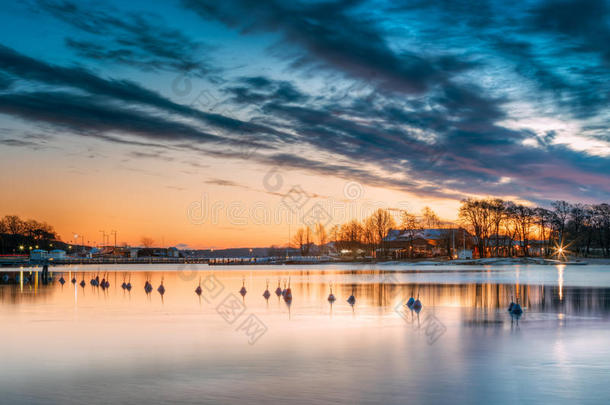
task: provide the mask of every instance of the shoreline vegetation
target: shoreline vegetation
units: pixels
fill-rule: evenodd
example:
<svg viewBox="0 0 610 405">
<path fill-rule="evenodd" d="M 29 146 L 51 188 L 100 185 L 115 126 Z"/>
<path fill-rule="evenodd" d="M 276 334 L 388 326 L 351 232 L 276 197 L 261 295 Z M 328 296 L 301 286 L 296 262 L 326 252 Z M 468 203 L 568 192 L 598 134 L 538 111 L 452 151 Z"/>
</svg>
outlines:
<svg viewBox="0 0 610 405">
<path fill-rule="evenodd" d="M 191 249 L 179 250 L 174 247 L 154 247 L 152 238 L 142 236 L 142 246 L 136 247 L 106 243 L 96 246 L 85 245 L 83 235 L 79 246 L 77 238 L 69 243 L 63 243 L 51 225 L 33 220 L 23 220 L 13 214 L 0 218 L 0 254 L 30 256 L 38 252 L 41 258 L 47 258 L 45 249 L 55 250 L 58 256 L 67 256 L 61 263 L 97 263 L 128 262 L 132 259 L 158 261 L 176 257 L 187 263 L 192 260 L 216 262 L 221 259 L 230 257 L 232 262 L 270 262 L 270 258 L 278 262 L 361 262 L 409 261 L 416 260 L 439 262 L 450 260 L 455 264 L 460 264 L 460 260 L 474 264 L 487 263 L 484 259 L 500 259 L 491 262 L 498 263 L 515 261 L 527 263 L 548 263 L 566 262 L 570 258 L 610 258 L 610 204 L 586 204 L 557 201 L 550 204 L 551 209 L 529 206 L 496 198 L 470 199 L 461 201 L 457 221 L 444 221 L 428 206 L 418 214 L 404 210 L 379 208 L 362 220 L 356 219 L 340 224 L 309 223 L 296 230 L 285 245 L 262 248 L 210 249 Z"/>
<path fill-rule="evenodd" d="M 242 258 L 203 259 L 183 258 L 175 258 L 171 259 L 161 258 L 111 260 L 107 259 L 61 260 L 44 262 L 36 261 L 17 263 L 12 267 L 34 268 L 41 267 L 45 264 L 53 266 L 90 265 L 135 265 L 139 264 L 164 265 L 186 265 L 205 264 L 211 266 L 280 266 L 284 265 L 313 266 L 317 265 L 322 266 L 339 264 L 346 265 L 407 266 L 500 266 L 537 265 L 555 266 L 560 265 L 580 266 L 593 265 L 610 265 L 610 258 L 589 258 L 585 260 L 578 258 L 567 258 L 563 260 L 550 259 L 537 257 L 513 257 L 491 258 L 465 259 L 432 258 L 422 259 L 385 260 L 363 259 L 339 259 L 333 258 L 323 259 L 311 257 L 313 258 L 258 258 L 259 260 L 253 261 Z M 5 272 L 10 270 L 5 268 Z"/>
<path fill-rule="evenodd" d="M 442 257 L 454 259 L 515 258 L 542 258 L 566 261 L 567 257 L 601 257 L 610 258 L 610 205 L 605 203 L 599 204 L 572 204 L 565 201 L 556 201 L 550 204 L 550 208 L 536 207 L 495 198 L 469 199 L 462 200 L 457 221 L 442 220 L 430 207 L 424 207 L 420 214 L 402 210 L 380 208 L 361 221 L 356 219 L 340 225 L 333 225 L 328 233 L 322 224 L 307 225 L 298 229 L 290 243 L 302 256 L 330 254 L 331 249 L 340 256 L 367 257 L 379 260 L 398 260 L 422 258 L 437 260 Z"/>
</svg>

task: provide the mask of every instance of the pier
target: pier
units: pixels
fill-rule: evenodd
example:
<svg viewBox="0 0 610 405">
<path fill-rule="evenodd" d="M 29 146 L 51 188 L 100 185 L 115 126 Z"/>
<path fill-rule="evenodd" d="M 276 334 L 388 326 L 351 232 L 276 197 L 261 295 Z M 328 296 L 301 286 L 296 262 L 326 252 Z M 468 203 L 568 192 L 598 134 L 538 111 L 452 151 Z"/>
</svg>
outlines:
<svg viewBox="0 0 610 405">
<path fill-rule="evenodd" d="M 32 260 L 28 257 L 25 256 L 13 259 L 0 260 L 0 265 L 7 267 L 35 267 L 47 264 L 52 266 L 63 265 L 90 265 L 113 264 L 208 264 L 209 258 L 201 258 L 191 257 L 185 258 L 153 257 L 131 258 L 119 257 L 81 258 L 69 257 L 57 259 Z"/>
</svg>

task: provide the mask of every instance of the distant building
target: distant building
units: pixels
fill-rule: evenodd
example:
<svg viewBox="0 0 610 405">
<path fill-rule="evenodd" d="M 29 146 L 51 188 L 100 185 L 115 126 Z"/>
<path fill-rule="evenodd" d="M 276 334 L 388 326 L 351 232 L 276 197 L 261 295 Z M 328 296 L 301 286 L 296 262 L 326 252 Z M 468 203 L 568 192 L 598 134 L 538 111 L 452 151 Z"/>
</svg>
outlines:
<svg viewBox="0 0 610 405">
<path fill-rule="evenodd" d="M 167 256 L 169 257 L 176 258 L 180 257 L 180 253 L 178 249 L 175 247 L 171 247 L 167 249 Z"/>
<path fill-rule="evenodd" d="M 469 249 L 459 249 L 458 252 L 458 256 L 457 254 L 458 259 L 473 259 L 473 251 Z"/>
<path fill-rule="evenodd" d="M 35 261 L 39 261 L 46 260 L 48 257 L 48 252 L 45 250 L 39 249 L 35 249 L 30 251 L 30 260 Z"/>
<path fill-rule="evenodd" d="M 395 258 L 444 256 L 455 255 L 457 248 L 465 245 L 470 246 L 472 243 L 472 237 L 467 231 L 462 228 L 435 228 L 431 229 L 407 230 L 403 229 L 391 229 L 383 240 L 383 248 Z"/>
<path fill-rule="evenodd" d="M 58 260 L 65 259 L 66 257 L 66 251 L 58 249 L 54 249 L 56 250 L 51 250 L 48 255 L 48 258 L 54 260 Z"/>
</svg>

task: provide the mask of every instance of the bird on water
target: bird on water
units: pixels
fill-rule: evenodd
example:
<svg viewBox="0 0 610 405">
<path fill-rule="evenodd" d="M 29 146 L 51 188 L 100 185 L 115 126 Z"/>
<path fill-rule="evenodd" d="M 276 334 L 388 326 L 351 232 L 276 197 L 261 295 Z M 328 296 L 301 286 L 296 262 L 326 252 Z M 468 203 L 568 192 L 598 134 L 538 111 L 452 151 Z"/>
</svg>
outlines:
<svg viewBox="0 0 610 405">
<path fill-rule="evenodd" d="M 239 292 L 243 298 L 246 295 L 247 291 L 245 287 L 245 277 L 242 281 L 242 286 Z"/>
<path fill-rule="evenodd" d="M 336 298 L 332 291 L 332 282 L 330 285 L 330 293 L 328 297 L 328 301 L 331 303 L 333 303 L 336 299 Z"/>
<path fill-rule="evenodd" d="M 284 295 L 284 300 L 287 302 L 291 302 L 292 300 L 292 294 L 290 286 L 290 279 L 289 277 L 288 286 Z"/>
<path fill-rule="evenodd" d="M 195 292 L 198 296 L 201 296 L 202 292 L 201 283 L 201 277 L 199 280 L 199 285 L 196 287 Z"/>
<path fill-rule="evenodd" d="M 282 294 L 282 290 L 280 285 L 281 283 L 280 279 L 278 279 L 278 285 L 275 291 L 275 292 L 278 297 Z"/>
<path fill-rule="evenodd" d="M 164 286 L 163 283 L 163 279 L 162 277 L 161 283 L 157 290 L 161 295 L 162 296 L 164 295 L 165 291 L 166 291 Z"/>
</svg>

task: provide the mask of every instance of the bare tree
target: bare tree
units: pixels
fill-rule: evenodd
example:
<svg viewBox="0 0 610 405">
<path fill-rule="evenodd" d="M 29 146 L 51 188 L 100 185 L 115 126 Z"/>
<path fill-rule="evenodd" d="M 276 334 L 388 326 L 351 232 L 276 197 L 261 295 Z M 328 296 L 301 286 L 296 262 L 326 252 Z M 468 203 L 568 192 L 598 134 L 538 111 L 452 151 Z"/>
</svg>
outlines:
<svg viewBox="0 0 610 405">
<path fill-rule="evenodd" d="M 352 251 L 355 256 L 357 250 L 362 246 L 363 232 L 363 227 L 358 220 L 352 220 L 346 224 L 342 225 L 340 229 L 340 245 L 343 247 Z"/>
<path fill-rule="evenodd" d="M 333 226 L 330 230 L 330 239 L 333 243 L 335 251 L 336 250 L 338 249 L 338 245 L 340 240 L 340 229 L 339 225 L 333 225 Z"/>
<path fill-rule="evenodd" d="M 521 204 L 514 207 L 514 214 L 515 222 L 517 226 L 518 233 L 520 236 L 523 246 L 524 256 L 529 256 L 529 237 L 531 232 L 531 228 L 534 222 L 534 210 Z"/>
<path fill-rule="evenodd" d="M 437 215 L 430 207 L 426 206 L 422 209 L 422 224 L 427 228 L 437 228 L 441 222 L 439 217 Z"/>
<path fill-rule="evenodd" d="M 146 236 L 142 236 L 140 240 L 141 245 L 146 248 L 151 248 L 154 244 L 154 240 L 151 238 Z"/>
<path fill-rule="evenodd" d="M 301 256 L 302 254 L 303 256 L 305 252 L 306 238 L 306 232 L 304 228 L 298 228 L 293 238 L 293 243 L 299 248 Z"/>
<path fill-rule="evenodd" d="M 323 254 L 326 247 L 327 242 L 328 244 L 328 236 L 325 228 L 323 224 L 319 223 L 315 225 L 315 232 L 317 240 L 318 243 Z"/>
<path fill-rule="evenodd" d="M 311 227 L 307 226 L 305 228 L 304 226 L 305 240 L 305 247 L 304 251 L 305 255 L 309 255 L 310 249 L 313 243 Z"/>
<path fill-rule="evenodd" d="M 365 221 L 363 225 L 363 229 L 362 240 L 370 252 L 374 256 L 378 240 L 376 232 L 375 225 L 373 218 L 369 216 Z"/>
<path fill-rule="evenodd" d="M 559 235 L 558 234 L 560 244 L 563 245 L 565 229 L 567 224 L 571 209 L 571 205 L 565 201 L 556 201 L 551 204 L 553 208 L 555 214 L 555 218 L 556 225 Z"/>
<path fill-rule="evenodd" d="M 2 220 L 2 228 L 7 234 L 14 235 L 24 234 L 25 228 L 24 223 L 18 216 L 14 215 L 6 215 Z"/>
<path fill-rule="evenodd" d="M 485 200 L 470 199 L 463 200 L 459 212 L 459 217 L 472 231 L 476 238 L 480 257 L 485 257 L 487 253 L 486 250 L 486 246 L 491 225 L 489 207 Z"/>
<path fill-rule="evenodd" d="M 395 222 L 393 216 L 386 210 L 380 208 L 373 213 L 369 218 L 371 227 L 374 231 L 375 235 L 375 239 L 382 252 L 383 256 L 385 256 L 386 252 L 384 240 L 385 236 L 388 234 L 389 230 L 395 227 Z"/>
<path fill-rule="evenodd" d="M 594 217 L 593 221 L 595 225 L 596 232 L 599 245 L 603 253 L 606 257 L 610 256 L 610 205 L 603 203 L 593 207 L 594 213 Z"/>
<path fill-rule="evenodd" d="M 407 239 L 409 247 L 409 257 L 412 258 L 413 256 L 413 243 L 422 228 L 415 215 L 411 214 L 404 210 L 401 214 L 401 226 Z"/>
</svg>

